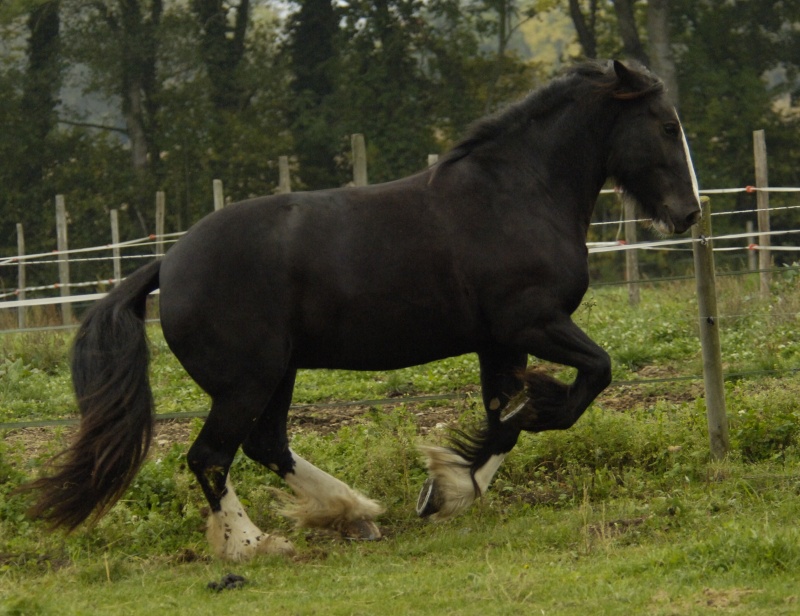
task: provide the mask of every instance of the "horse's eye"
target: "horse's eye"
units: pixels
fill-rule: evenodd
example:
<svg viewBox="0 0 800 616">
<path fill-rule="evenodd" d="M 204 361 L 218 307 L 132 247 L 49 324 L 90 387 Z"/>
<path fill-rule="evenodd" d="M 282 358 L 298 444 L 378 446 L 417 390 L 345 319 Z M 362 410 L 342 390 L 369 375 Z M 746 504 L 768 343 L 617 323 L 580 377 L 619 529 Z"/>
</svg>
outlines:
<svg viewBox="0 0 800 616">
<path fill-rule="evenodd" d="M 676 122 L 666 122 L 663 126 L 664 133 L 668 136 L 672 137 L 676 137 L 680 135 L 680 125 Z"/>
</svg>

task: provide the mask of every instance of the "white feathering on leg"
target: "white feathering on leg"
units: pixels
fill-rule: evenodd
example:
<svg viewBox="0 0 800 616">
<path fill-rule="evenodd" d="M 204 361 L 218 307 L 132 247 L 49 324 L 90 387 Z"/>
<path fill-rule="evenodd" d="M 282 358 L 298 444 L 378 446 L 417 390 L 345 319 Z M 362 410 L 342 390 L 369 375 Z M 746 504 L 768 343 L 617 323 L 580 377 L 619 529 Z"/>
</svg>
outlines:
<svg viewBox="0 0 800 616">
<path fill-rule="evenodd" d="M 208 519 L 206 536 L 212 550 L 217 557 L 231 561 L 246 561 L 259 554 L 294 554 L 292 543 L 280 536 L 264 533 L 250 520 L 237 496 L 229 479 L 226 482 L 226 492 L 221 501 L 221 510 L 211 513 Z"/>
<path fill-rule="evenodd" d="M 437 493 L 442 500 L 438 511 L 431 516 L 434 519 L 445 519 L 456 515 L 470 506 L 477 497 L 485 493 L 491 481 L 505 458 L 506 454 L 495 454 L 480 468 L 474 473 L 474 481 L 468 464 L 464 458 L 452 450 L 444 447 L 428 446 L 421 446 L 420 449 L 427 459 L 426 463 L 430 477 L 434 480 Z"/>
<path fill-rule="evenodd" d="M 380 504 L 349 487 L 348 485 L 316 467 L 292 451 L 291 454 L 295 464 L 294 470 L 286 475 L 285 480 L 295 493 L 295 497 L 284 495 L 280 496 L 284 502 L 281 513 L 293 519 L 299 527 L 326 528 L 344 532 L 354 523 L 361 521 L 370 521 L 385 511 Z M 374 532 L 379 533 L 374 526 Z"/>
</svg>

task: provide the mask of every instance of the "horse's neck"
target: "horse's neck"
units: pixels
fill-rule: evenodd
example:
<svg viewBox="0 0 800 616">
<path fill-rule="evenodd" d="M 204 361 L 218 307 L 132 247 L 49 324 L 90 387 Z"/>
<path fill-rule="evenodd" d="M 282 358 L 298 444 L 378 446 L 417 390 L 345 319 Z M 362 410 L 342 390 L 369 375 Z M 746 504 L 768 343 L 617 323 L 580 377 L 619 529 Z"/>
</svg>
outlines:
<svg viewBox="0 0 800 616">
<path fill-rule="evenodd" d="M 541 217 L 547 211 L 557 212 L 556 222 L 585 237 L 597 198 L 606 178 L 606 156 L 602 146 L 593 139 L 586 139 L 586 131 L 568 129 L 562 132 L 558 132 L 558 126 L 545 126 L 540 131 L 533 125 L 527 134 L 519 137 L 521 141 L 513 149 L 520 154 L 509 165 L 507 160 L 495 166 L 496 180 L 501 187 L 518 186 L 520 193 L 519 206 L 530 210 L 532 216 Z"/>
</svg>

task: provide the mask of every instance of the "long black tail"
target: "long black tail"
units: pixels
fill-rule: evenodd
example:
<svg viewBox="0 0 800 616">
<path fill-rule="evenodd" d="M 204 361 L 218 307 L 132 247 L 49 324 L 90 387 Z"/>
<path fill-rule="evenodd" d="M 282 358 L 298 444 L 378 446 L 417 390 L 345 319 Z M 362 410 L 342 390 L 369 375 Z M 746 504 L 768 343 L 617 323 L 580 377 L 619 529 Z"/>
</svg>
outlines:
<svg viewBox="0 0 800 616">
<path fill-rule="evenodd" d="M 72 445 L 52 460 L 53 474 L 27 484 L 23 489 L 38 492 L 38 499 L 28 512 L 31 516 L 49 521 L 55 527 L 62 526 L 72 530 L 93 514 L 98 519 L 120 498 L 137 473 L 149 449 L 153 422 L 153 400 L 148 375 L 149 352 L 144 322 L 147 295 L 159 286 L 160 260 L 139 269 L 87 312 L 73 344 L 71 363 L 73 383 L 81 416 L 80 428 Z"/>
</svg>

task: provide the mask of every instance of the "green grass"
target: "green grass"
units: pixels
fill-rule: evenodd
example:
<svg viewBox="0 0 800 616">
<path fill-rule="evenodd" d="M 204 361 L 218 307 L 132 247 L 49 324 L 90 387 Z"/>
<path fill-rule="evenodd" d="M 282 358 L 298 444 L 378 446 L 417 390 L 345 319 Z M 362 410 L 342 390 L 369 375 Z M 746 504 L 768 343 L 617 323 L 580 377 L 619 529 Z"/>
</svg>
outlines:
<svg viewBox="0 0 800 616">
<path fill-rule="evenodd" d="M 25 500 L 10 493 L 65 442 L 61 430 L 33 457 L 11 430 L 0 444 L 0 614 L 444 614 L 720 614 L 799 614 L 796 571 L 800 569 L 800 532 L 796 523 L 800 490 L 800 375 L 784 371 L 800 367 L 796 342 L 798 290 L 780 279 L 774 303 L 763 303 L 747 286 L 726 280 L 720 283 L 721 333 L 727 372 L 757 373 L 726 382 L 732 451 L 725 462 L 710 461 L 701 383 L 681 381 L 609 388 L 571 431 L 523 435 L 487 494 L 465 515 L 443 524 L 418 520 L 412 510 L 426 471 L 416 449 L 418 442 L 442 442 L 442 430 L 420 436 L 417 415 L 448 407 L 463 427 L 480 418 L 476 360 L 468 356 L 394 373 L 310 372 L 299 375 L 296 402 L 382 398 L 386 396 L 467 392 L 472 395 L 423 403 L 409 401 L 390 413 L 381 407 L 326 435 L 306 428 L 294 434 L 293 447 L 314 463 L 382 502 L 388 509 L 379 521 L 386 538 L 378 543 L 353 543 L 320 533 L 296 530 L 275 512 L 274 488 L 284 489 L 280 480 L 240 455 L 232 473 L 240 497 L 258 526 L 289 536 L 299 549 L 296 559 L 266 558 L 235 566 L 210 559 L 203 534 L 205 502 L 185 466 L 186 443 L 157 447 L 124 499 L 96 526 L 65 537 L 24 518 Z M 700 374 L 692 289 L 678 285 L 660 290 L 643 289 L 641 307 L 631 308 L 622 289 L 592 290 L 575 318 L 612 355 L 616 380 L 636 380 Z M 66 417 L 73 412 L 66 361 L 68 335 L 3 335 L 0 365 L 0 421 Z M 152 378 L 159 412 L 205 409 L 207 401 L 170 354 L 157 328 L 152 328 Z M 243 589 L 213 593 L 206 586 L 231 571 L 248 578 Z"/>
<path fill-rule="evenodd" d="M 459 520 L 442 524 L 413 523 L 402 515 L 386 528 L 390 536 L 380 543 L 354 544 L 322 536 L 294 536 L 302 551 L 297 560 L 267 559 L 236 566 L 213 561 L 181 562 L 181 553 L 153 545 L 149 550 L 135 549 L 130 541 L 78 537 L 63 545 L 64 561 L 54 563 L 32 562 L 3 566 L 1 608 L 8 613 L 42 614 L 147 613 L 155 610 L 178 614 L 253 613 L 288 614 L 504 614 L 524 609 L 551 614 L 579 614 L 591 609 L 603 614 L 695 614 L 726 608 L 725 613 L 796 614 L 796 571 L 800 563 L 800 535 L 796 528 L 796 473 L 782 466 L 758 465 L 743 473 L 736 463 L 714 468 L 716 475 L 702 481 L 683 480 L 668 486 L 641 486 L 651 492 L 593 499 L 589 484 L 570 502 L 533 505 L 492 495 Z M 205 585 L 231 571 L 248 578 L 242 590 L 213 594 Z M 189 540 L 188 545 L 199 552 L 202 546 Z"/>
</svg>

